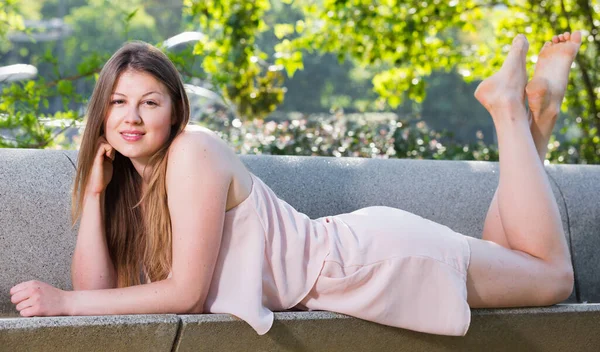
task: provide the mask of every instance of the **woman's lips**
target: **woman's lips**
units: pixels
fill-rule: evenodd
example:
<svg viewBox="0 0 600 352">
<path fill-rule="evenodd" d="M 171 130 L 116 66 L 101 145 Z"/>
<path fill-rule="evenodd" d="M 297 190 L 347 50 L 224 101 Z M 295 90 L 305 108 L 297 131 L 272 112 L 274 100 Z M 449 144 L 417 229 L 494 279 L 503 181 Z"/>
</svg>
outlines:
<svg viewBox="0 0 600 352">
<path fill-rule="evenodd" d="M 127 132 L 121 132 L 122 138 L 129 142 L 134 142 L 140 140 L 143 136 L 143 134 L 141 133 Z"/>
</svg>

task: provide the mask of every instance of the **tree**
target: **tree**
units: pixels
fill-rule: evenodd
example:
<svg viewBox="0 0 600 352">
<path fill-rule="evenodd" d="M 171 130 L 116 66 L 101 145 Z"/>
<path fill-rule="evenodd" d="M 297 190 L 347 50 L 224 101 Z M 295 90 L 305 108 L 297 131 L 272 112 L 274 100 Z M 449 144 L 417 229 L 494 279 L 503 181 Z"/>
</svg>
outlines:
<svg viewBox="0 0 600 352">
<path fill-rule="evenodd" d="M 15 30 L 24 30 L 23 17 L 18 13 L 18 8 L 17 6 L 18 0 L 8 0 L 0 2 L 0 39 L 5 38 L 10 31 Z M 0 53 L 7 51 L 9 49 L 10 43 L 3 40 L 0 43 Z"/>
<path fill-rule="evenodd" d="M 239 114 L 245 118 L 263 117 L 274 110 L 283 100 L 284 93 L 281 69 L 286 68 L 289 74 L 293 74 L 295 70 L 302 67 L 302 57 L 295 54 L 288 58 L 288 53 L 279 50 L 274 65 L 268 63 L 269 56 L 256 43 L 258 36 L 268 29 L 263 18 L 271 7 L 270 0 L 247 1 L 243 0 L 184 0 L 184 12 L 190 17 L 191 30 L 199 30 L 205 34 L 204 39 L 199 41 L 195 46 L 194 54 L 202 56 L 202 67 L 207 76 L 202 78 L 210 79 L 226 99 L 232 102 Z"/>
<path fill-rule="evenodd" d="M 383 68 L 373 77 L 374 89 L 384 101 L 392 106 L 398 106 L 404 96 L 417 101 L 424 100 L 425 78 L 435 70 L 450 70 L 455 68 L 469 81 L 486 77 L 498 70 L 515 33 L 526 33 L 531 43 L 530 51 L 536 53 L 553 34 L 582 28 L 586 39 L 577 58 L 575 72 L 571 76 L 568 92 L 563 107 L 573 115 L 580 134 L 568 144 L 570 148 L 550 151 L 557 160 L 586 163 L 600 163 L 600 141 L 597 135 L 600 124 L 600 68 L 597 58 L 600 47 L 600 3 L 596 0 L 503 0 L 432 1 L 412 0 L 383 0 L 377 1 L 355 0 L 311 0 L 296 4 L 307 14 L 301 29 L 302 34 L 292 41 L 291 47 L 299 49 L 309 48 L 337 54 L 342 59 L 349 57 L 364 66 L 375 65 Z M 483 43 L 481 33 L 485 31 L 483 18 L 491 16 L 498 19 L 494 24 L 494 41 Z"/>
<path fill-rule="evenodd" d="M 531 43 L 531 52 L 536 53 L 553 34 L 567 30 L 584 29 L 585 41 L 572 74 L 564 106 L 568 117 L 564 137 L 568 139 L 550 150 L 551 160 L 562 162 L 600 163 L 600 138 L 597 134 L 600 127 L 600 64 L 596 58 L 600 51 L 600 4 L 598 0 L 467 0 L 463 1 L 419 0 L 182 0 L 184 29 L 198 31 L 206 34 L 192 49 L 168 53 L 186 80 L 196 77 L 212 82 L 212 86 L 225 100 L 230 102 L 243 119 L 263 118 L 283 102 L 285 78 L 304 68 L 305 53 L 323 54 L 351 61 L 363 75 L 372 75 L 372 87 L 377 96 L 377 105 L 398 109 L 405 100 L 421 104 L 425 98 L 427 79 L 432 73 L 443 71 L 457 73 L 468 83 L 487 77 L 499 68 L 514 35 L 519 32 L 526 33 Z M 74 40 L 65 43 L 68 52 L 79 52 L 68 67 L 79 67 L 74 76 L 66 76 L 52 55 L 42 56 L 57 73 L 50 81 L 46 78 L 5 87 L 0 105 L 0 128 L 22 123 L 23 133 L 20 138 L 38 133 L 33 114 L 42 112 L 52 94 L 63 98 L 75 93 L 72 82 L 80 78 L 93 78 L 114 43 L 104 45 L 100 54 L 86 52 L 85 46 Z M 145 12 L 141 2 L 136 0 L 138 11 L 126 11 L 119 1 L 111 0 L 113 19 L 123 15 L 124 25 L 109 21 L 129 33 L 160 43 L 152 29 L 157 21 Z M 105 3 L 92 0 L 84 5 L 71 10 L 67 19 L 78 30 L 86 30 L 90 22 L 95 29 L 107 26 L 103 18 L 94 17 Z M 8 26 L 16 27 L 20 24 L 15 0 L 11 0 L 0 6 L 0 35 L 6 35 Z M 347 98 L 341 95 L 337 101 L 342 106 L 348 106 Z M 44 137 L 31 145 L 47 146 Z M 161 16 L 160 25 L 173 30 Z M 273 17 L 273 11 L 286 14 L 280 18 Z M 62 114 L 73 110 L 73 106 L 65 106 Z M 533 67 L 534 55 L 528 69 Z M 68 0 L 73 4 L 81 0 Z"/>
<path fill-rule="evenodd" d="M 600 163 L 600 142 L 597 134 L 600 123 L 598 91 L 600 86 L 600 72 L 596 58 L 600 46 L 599 19 L 600 5 L 597 0 L 469 0 L 465 1 L 381 0 L 299 0 L 271 1 L 278 6 L 286 6 L 302 14 L 302 18 L 289 23 L 274 24 L 272 30 L 280 41 L 275 47 L 275 64 L 286 69 L 289 76 L 303 67 L 302 52 L 332 53 L 341 61 L 349 59 L 361 67 L 378 70 L 371 81 L 380 101 L 396 109 L 406 98 L 419 103 L 425 99 L 426 78 L 436 71 L 455 71 L 461 74 L 467 83 L 489 76 L 501 66 L 509 45 L 516 33 L 526 33 L 530 40 L 532 53 L 539 51 L 544 42 L 549 40 L 553 34 L 575 29 L 583 29 L 587 40 L 582 47 L 563 107 L 575 121 L 565 121 L 578 132 L 559 148 L 550 148 L 551 159 L 562 162 Z M 203 27 L 210 27 L 211 45 L 198 44 L 198 52 L 209 53 L 209 71 L 236 75 L 236 68 L 241 67 L 240 72 L 245 72 L 249 68 L 254 75 L 251 80 L 242 75 L 229 81 L 224 78 L 222 87 L 235 81 L 231 96 L 242 100 L 239 86 L 268 76 L 246 59 L 254 57 L 267 58 L 263 51 L 255 46 L 257 36 L 267 30 L 262 18 L 270 3 L 258 0 L 253 6 L 242 0 L 214 1 L 188 1 L 184 4 L 189 7 L 191 16 Z M 249 17 L 255 19 L 250 26 L 245 22 Z M 245 37 L 252 39 L 246 42 L 236 40 Z M 267 81 L 279 84 L 278 77 Z M 253 111 L 248 109 L 246 117 L 252 117 Z M 528 63 L 530 71 L 534 64 L 533 60 Z M 278 97 L 269 102 L 278 102 Z"/>
<path fill-rule="evenodd" d="M 134 38 L 156 43 L 160 37 L 156 32 L 154 19 L 146 14 L 140 0 L 127 4 L 114 0 L 108 2 L 96 0 L 82 1 L 70 0 L 63 10 L 71 12 L 64 18 L 74 34 L 69 39 L 52 42 L 34 42 L 21 44 L 21 49 L 27 50 L 29 61 L 38 68 L 39 76 L 34 80 L 4 84 L 0 101 L 0 147 L 43 148 L 65 144 L 65 131 L 72 129 L 83 120 L 86 103 L 95 82 L 95 78 L 110 54 L 128 39 Z M 12 1 L 6 9 L 4 16 L 0 10 L 0 18 L 15 18 L 8 29 L 0 34 L 6 37 L 10 29 L 14 31 L 23 30 L 22 8 L 29 4 Z M 54 17 L 58 7 L 56 1 L 50 1 L 41 6 L 40 11 L 48 11 L 50 17 Z M 111 28 L 113 33 L 106 33 L 106 28 Z"/>
</svg>

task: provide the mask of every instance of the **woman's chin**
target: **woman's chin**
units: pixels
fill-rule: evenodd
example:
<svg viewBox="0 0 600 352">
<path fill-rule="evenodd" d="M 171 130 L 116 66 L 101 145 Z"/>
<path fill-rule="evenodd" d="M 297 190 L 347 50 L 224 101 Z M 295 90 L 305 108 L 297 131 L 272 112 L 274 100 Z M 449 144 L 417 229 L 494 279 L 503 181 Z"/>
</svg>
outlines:
<svg viewBox="0 0 600 352">
<path fill-rule="evenodd" d="M 147 158 L 151 156 L 153 154 L 139 148 L 131 148 L 130 146 L 126 146 L 124 147 L 115 147 L 116 151 L 117 151 L 122 155 L 125 157 L 132 159 L 136 159 Z"/>
</svg>

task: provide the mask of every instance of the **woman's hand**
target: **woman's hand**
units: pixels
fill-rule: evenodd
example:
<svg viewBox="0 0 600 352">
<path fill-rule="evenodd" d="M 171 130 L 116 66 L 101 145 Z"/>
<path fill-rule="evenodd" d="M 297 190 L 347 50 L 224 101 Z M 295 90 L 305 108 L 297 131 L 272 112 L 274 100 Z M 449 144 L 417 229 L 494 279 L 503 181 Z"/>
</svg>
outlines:
<svg viewBox="0 0 600 352">
<path fill-rule="evenodd" d="M 20 315 L 24 317 L 41 316 L 51 316 L 70 315 L 69 308 L 69 299 L 67 298 L 68 292 L 61 290 L 43 282 L 37 281 L 26 281 L 15 286 L 10 290 L 11 298 L 11 302 L 16 305 L 16 309 L 20 312 Z"/>
<path fill-rule="evenodd" d="M 112 178 L 113 170 L 112 160 L 113 161 L 115 157 L 115 150 L 102 135 L 98 141 L 98 145 L 95 158 L 93 162 L 91 173 L 86 190 L 86 194 L 101 194 L 106 188 Z"/>
</svg>

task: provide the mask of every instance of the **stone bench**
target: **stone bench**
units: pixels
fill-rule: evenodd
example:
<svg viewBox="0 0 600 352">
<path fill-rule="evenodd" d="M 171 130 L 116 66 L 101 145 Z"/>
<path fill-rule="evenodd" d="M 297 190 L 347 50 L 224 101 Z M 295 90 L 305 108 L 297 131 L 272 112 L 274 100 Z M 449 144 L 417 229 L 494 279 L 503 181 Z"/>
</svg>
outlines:
<svg viewBox="0 0 600 352">
<path fill-rule="evenodd" d="M 465 337 L 436 336 L 388 327 L 329 312 L 277 312 L 273 329 L 264 336 L 259 336 L 244 322 L 226 315 L 140 315 L 85 317 L 19 318 L 10 301 L 9 288 L 20 282 L 33 279 L 42 280 L 63 289 L 70 289 L 70 264 L 77 233 L 70 225 L 70 192 L 77 152 L 67 151 L 0 149 L 0 351 L 282 351 L 355 351 L 376 350 L 411 351 L 600 351 L 600 166 L 570 165 L 546 166 L 558 202 L 575 269 L 575 285 L 573 295 L 562 304 L 550 307 L 513 309 L 473 309 L 471 328 Z M 369 205 L 385 205 L 399 207 L 448 226 L 466 235 L 480 237 L 486 212 L 498 180 L 498 164 L 489 162 L 383 160 L 351 158 L 243 156 L 243 160 L 250 170 L 266 182 L 280 197 L 311 217 L 317 217 L 347 212 Z"/>
</svg>

